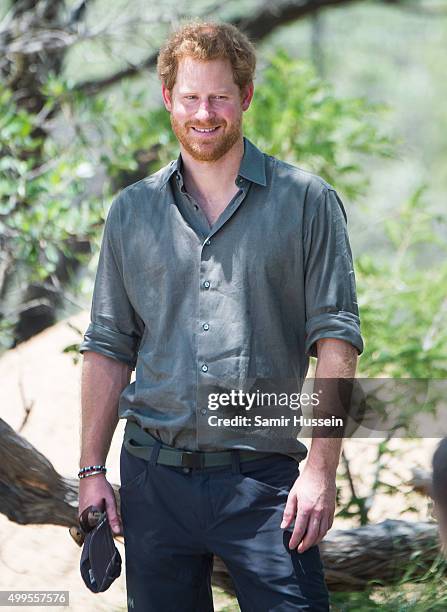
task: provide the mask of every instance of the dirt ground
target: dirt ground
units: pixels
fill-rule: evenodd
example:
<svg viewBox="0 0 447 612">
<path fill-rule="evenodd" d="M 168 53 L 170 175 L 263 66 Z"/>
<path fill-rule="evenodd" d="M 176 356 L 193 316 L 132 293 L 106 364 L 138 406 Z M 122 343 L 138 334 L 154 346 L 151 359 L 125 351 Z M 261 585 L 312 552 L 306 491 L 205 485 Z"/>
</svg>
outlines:
<svg viewBox="0 0 447 612">
<path fill-rule="evenodd" d="M 81 339 L 72 326 L 84 332 L 89 322 L 88 312 L 83 312 L 50 328 L 31 340 L 8 352 L 0 360 L 0 416 L 17 431 L 23 420 L 26 405 L 32 404 L 31 414 L 21 434 L 51 461 L 55 469 L 63 476 L 75 477 L 78 471 L 79 445 L 81 360 L 75 366 L 72 356 L 61 352 L 65 347 Z M 97 595 L 90 593 L 81 580 L 79 572 L 80 549 L 73 542 L 66 528 L 48 525 L 17 525 L 0 514 L 0 590 L 69 590 L 70 604 L 66 609 L 77 612 L 81 610 L 114 612 L 126 610 L 125 581 L 124 565 L 120 578 L 104 593 Z M 393 446 L 402 450 L 400 457 L 387 460 L 387 481 L 399 484 L 406 482 L 411 476 L 411 467 L 429 468 L 432 452 L 439 440 L 427 439 L 416 441 L 393 440 Z M 410 520 L 428 520 L 430 509 L 426 500 L 414 493 L 409 499 L 400 494 L 391 498 L 383 494 L 375 500 L 371 513 L 371 519 L 376 522 L 388 518 L 406 518 Z M 363 483 L 359 484 L 359 493 L 366 491 L 374 473 L 378 439 L 345 441 L 345 452 L 350 460 L 353 474 L 361 476 Z M 115 483 L 119 483 L 119 456 L 124 424 L 120 422 L 114 437 L 107 462 L 109 479 Z M 215 611 L 223 610 L 232 601 L 216 590 L 215 595 Z M 348 527 L 349 522 L 337 520 L 332 528 Z M 416 512 L 400 513 L 409 505 L 416 507 Z M 124 546 L 118 542 L 118 546 L 124 563 Z M 38 610 L 47 608 L 33 607 Z"/>
</svg>

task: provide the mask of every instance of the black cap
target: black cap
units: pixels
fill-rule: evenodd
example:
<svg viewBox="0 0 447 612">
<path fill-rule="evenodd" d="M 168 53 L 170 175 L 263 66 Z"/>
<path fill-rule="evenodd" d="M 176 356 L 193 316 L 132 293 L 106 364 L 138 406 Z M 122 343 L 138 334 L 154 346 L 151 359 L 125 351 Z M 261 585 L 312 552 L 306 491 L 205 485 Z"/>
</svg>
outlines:
<svg viewBox="0 0 447 612">
<path fill-rule="evenodd" d="M 115 579 L 120 575 L 122 562 L 120 554 L 114 543 L 113 535 L 108 520 L 106 512 L 103 512 L 96 526 L 87 533 L 85 539 L 81 556 L 80 565 L 81 575 L 85 584 L 92 592 L 97 593 L 107 590 Z"/>
</svg>

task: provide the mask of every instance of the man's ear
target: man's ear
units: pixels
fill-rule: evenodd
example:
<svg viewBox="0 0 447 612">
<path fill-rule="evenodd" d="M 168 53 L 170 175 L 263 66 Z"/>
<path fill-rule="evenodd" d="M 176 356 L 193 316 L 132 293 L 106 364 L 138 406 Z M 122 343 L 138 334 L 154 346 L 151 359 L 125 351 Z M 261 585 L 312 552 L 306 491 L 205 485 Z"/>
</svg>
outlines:
<svg viewBox="0 0 447 612">
<path fill-rule="evenodd" d="M 162 96 L 165 107 L 169 112 L 172 110 L 172 95 L 171 97 L 172 92 L 168 90 L 168 89 L 164 83 L 162 83 Z"/>
<path fill-rule="evenodd" d="M 249 107 L 254 93 L 254 85 L 252 81 L 250 84 L 246 86 L 244 90 L 241 94 L 242 106 L 242 110 L 244 111 L 248 110 Z"/>
</svg>

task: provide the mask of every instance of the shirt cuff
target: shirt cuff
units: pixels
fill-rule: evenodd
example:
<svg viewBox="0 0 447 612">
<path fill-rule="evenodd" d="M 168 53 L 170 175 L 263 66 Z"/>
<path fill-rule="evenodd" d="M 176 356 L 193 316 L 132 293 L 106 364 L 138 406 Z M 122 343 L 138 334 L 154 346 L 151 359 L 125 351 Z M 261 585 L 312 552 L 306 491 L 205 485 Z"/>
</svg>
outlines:
<svg viewBox="0 0 447 612">
<path fill-rule="evenodd" d="M 325 313 L 317 315 L 309 319 L 306 324 L 305 351 L 308 356 L 317 357 L 317 351 L 316 340 L 323 338 L 334 338 L 347 341 L 357 349 L 359 355 L 363 352 L 364 346 L 363 340 L 360 331 L 360 320 L 358 316 L 348 311 L 337 311 L 339 312 Z"/>
<path fill-rule="evenodd" d="M 84 338 L 80 345 L 79 351 L 81 354 L 86 350 L 90 350 L 121 361 L 135 368 L 139 338 L 136 336 L 131 336 L 111 329 L 95 323 L 90 323 L 84 336 Z"/>
</svg>

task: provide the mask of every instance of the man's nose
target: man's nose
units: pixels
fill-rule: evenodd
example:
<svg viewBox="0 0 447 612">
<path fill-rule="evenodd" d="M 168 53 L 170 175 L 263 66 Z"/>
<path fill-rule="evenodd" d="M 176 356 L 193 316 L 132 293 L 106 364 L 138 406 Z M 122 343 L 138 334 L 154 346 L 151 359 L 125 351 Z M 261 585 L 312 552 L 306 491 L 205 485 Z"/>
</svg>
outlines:
<svg viewBox="0 0 447 612">
<path fill-rule="evenodd" d="M 214 112 L 209 101 L 205 100 L 200 103 L 198 110 L 197 108 L 196 117 L 199 120 L 206 120 L 213 116 L 214 116 Z"/>
</svg>

